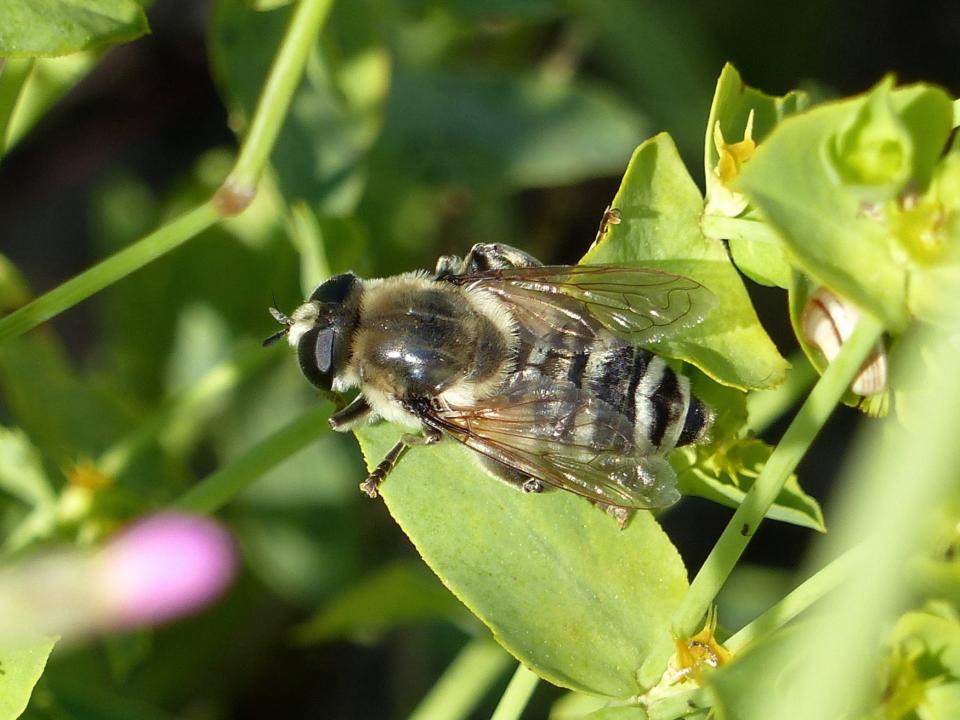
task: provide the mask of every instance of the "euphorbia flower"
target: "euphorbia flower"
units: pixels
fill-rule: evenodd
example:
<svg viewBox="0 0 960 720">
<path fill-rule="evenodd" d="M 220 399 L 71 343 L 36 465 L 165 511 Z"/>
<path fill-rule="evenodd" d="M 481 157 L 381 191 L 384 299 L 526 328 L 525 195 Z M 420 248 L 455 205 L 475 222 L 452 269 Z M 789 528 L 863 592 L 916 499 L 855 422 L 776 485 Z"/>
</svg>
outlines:
<svg viewBox="0 0 960 720">
<path fill-rule="evenodd" d="M 706 207 L 706 214 L 730 217 L 737 217 L 746 207 L 749 201 L 743 194 L 733 191 L 730 187 L 740 172 L 742 165 L 751 159 L 756 150 L 757 145 L 752 136 L 754 115 L 752 109 L 748 117 L 743 140 L 735 143 L 727 143 L 724 138 L 718 121 L 714 126 L 714 142 L 719 158 L 713 171 L 716 179 L 711 188 Z"/>
</svg>

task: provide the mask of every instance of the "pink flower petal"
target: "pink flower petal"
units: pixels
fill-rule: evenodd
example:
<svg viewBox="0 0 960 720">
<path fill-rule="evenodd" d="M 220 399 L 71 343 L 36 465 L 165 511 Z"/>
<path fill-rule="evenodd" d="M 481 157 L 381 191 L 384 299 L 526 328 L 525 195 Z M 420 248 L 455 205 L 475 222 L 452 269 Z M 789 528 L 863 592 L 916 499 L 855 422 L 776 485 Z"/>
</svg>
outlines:
<svg viewBox="0 0 960 720">
<path fill-rule="evenodd" d="M 144 624 L 154 624 L 198 610 L 218 597 L 233 578 L 235 559 L 233 544 L 227 532 L 218 524 L 206 518 L 184 514 L 164 513 L 150 517 L 131 526 L 118 535 L 100 554 L 97 560 L 99 593 L 106 603 L 104 622 L 112 627 L 126 627 Z"/>
</svg>

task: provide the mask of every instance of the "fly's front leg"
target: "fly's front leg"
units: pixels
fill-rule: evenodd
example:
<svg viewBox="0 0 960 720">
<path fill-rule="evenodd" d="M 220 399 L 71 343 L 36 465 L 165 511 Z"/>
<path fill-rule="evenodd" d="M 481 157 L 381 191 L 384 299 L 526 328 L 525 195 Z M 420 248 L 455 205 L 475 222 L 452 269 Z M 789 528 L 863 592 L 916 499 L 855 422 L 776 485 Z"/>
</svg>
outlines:
<svg viewBox="0 0 960 720">
<path fill-rule="evenodd" d="M 373 499 L 379 495 L 379 486 L 386 478 L 409 447 L 434 444 L 440 440 L 443 435 L 437 430 L 424 424 L 421 435 L 411 434 L 404 434 L 401 438 L 390 450 L 384 458 L 360 485 L 360 490 Z"/>
<path fill-rule="evenodd" d="M 352 401 L 329 418 L 329 422 L 333 430 L 340 432 L 347 431 L 357 424 L 367 419 L 370 415 L 372 410 L 368 403 L 361 393 Z"/>
</svg>

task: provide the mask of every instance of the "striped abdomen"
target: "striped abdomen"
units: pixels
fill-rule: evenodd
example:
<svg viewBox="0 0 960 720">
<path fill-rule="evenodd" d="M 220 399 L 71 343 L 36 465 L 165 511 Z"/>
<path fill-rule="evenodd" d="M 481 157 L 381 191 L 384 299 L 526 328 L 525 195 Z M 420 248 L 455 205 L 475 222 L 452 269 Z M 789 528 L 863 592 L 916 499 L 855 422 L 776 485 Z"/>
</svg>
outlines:
<svg viewBox="0 0 960 720">
<path fill-rule="evenodd" d="M 574 384 L 584 396 L 597 398 L 620 413 L 633 428 L 633 440 L 636 447 L 654 453 L 666 453 L 676 447 L 696 442 L 706 434 L 710 421 L 710 412 L 690 391 L 688 379 L 675 373 L 661 358 L 646 350 L 632 346 L 612 335 L 603 335 L 592 341 L 568 333 L 556 332 L 549 337 L 537 338 L 522 332 L 518 356 L 518 373 L 527 374 L 534 373 Z M 560 431 L 579 442 L 587 442 L 596 447 L 606 446 L 609 439 L 597 435 L 611 430 L 600 425 L 589 427 L 578 421 L 575 412 Z"/>
</svg>

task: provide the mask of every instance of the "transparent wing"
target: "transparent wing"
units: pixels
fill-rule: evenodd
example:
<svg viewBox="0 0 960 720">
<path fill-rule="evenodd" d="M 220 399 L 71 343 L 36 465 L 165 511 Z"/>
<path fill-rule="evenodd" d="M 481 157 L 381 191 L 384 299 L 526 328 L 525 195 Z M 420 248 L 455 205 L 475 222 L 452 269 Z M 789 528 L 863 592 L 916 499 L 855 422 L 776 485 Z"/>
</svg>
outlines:
<svg viewBox="0 0 960 720">
<path fill-rule="evenodd" d="M 483 455 L 546 483 L 602 503 L 628 508 L 664 508 L 679 499 L 674 472 L 665 459 L 639 449 L 633 439 L 633 425 L 614 408 L 571 383 L 538 376 L 532 379 L 522 379 L 504 393 L 465 407 L 449 407 L 433 411 L 425 420 L 431 425 Z"/>
<path fill-rule="evenodd" d="M 511 306 L 519 321 L 527 325 L 540 325 L 593 339 L 601 326 L 634 344 L 655 343 L 679 330 L 699 324 L 717 304 L 715 296 L 706 288 L 690 278 L 650 269 L 603 265 L 587 266 L 539 266 L 487 271 L 453 278 L 458 284 L 489 291 Z"/>
</svg>

